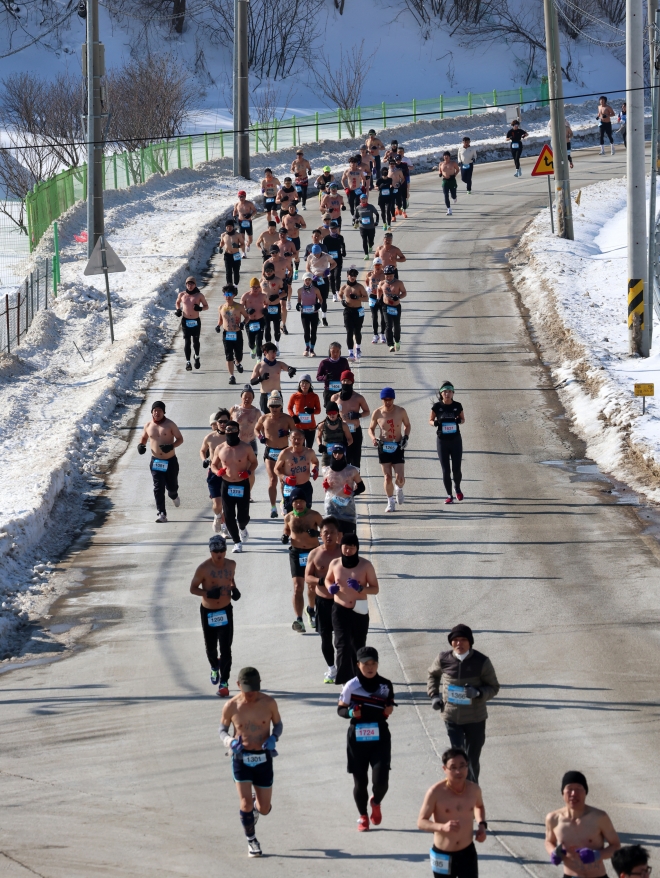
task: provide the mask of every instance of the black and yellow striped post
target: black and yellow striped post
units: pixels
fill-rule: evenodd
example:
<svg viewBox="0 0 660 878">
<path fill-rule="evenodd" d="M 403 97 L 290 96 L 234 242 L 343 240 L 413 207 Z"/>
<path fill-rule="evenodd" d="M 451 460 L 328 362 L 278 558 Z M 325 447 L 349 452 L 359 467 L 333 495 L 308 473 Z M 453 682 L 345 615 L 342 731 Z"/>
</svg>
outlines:
<svg viewBox="0 0 660 878">
<path fill-rule="evenodd" d="M 640 353 L 641 333 L 644 327 L 644 279 L 633 278 L 628 280 L 628 327 L 630 342 L 630 349 L 631 353 Z M 636 326 L 635 314 L 640 318 L 637 326 Z"/>
</svg>

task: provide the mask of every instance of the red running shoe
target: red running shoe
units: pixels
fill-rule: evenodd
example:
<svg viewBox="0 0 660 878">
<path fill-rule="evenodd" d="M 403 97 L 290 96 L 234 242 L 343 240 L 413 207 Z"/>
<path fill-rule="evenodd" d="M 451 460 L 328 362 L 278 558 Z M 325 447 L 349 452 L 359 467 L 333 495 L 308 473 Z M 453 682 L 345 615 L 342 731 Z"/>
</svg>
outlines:
<svg viewBox="0 0 660 878">
<path fill-rule="evenodd" d="M 369 831 L 369 817 L 366 815 L 361 815 L 358 821 L 358 832 Z"/>
<path fill-rule="evenodd" d="M 216 694 L 220 697 L 229 697 L 229 690 L 227 682 L 221 682 Z"/>
<path fill-rule="evenodd" d="M 375 803 L 373 797 L 370 798 L 370 804 L 372 809 L 371 818 L 371 822 L 374 825 L 379 825 L 382 821 L 382 817 L 381 808 L 380 804 Z"/>
<path fill-rule="evenodd" d="M 464 499 L 464 495 L 462 492 L 458 491 L 456 496 L 458 501 L 462 501 Z"/>
<path fill-rule="evenodd" d="M 451 504 L 455 501 L 454 500 L 453 496 L 446 497 L 445 504 Z"/>
</svg>

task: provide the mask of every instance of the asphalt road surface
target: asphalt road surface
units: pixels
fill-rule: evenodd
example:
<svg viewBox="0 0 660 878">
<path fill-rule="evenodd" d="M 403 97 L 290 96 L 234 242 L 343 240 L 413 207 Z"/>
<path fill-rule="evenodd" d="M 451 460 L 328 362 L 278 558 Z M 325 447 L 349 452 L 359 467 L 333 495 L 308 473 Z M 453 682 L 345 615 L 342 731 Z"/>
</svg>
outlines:
<svg viewBox="0 0 660 878">
<path fill-rule="evenodd" d="M 109 479 L 105 512 L 60 566 L 73 588 L 34 635 L 34 649 L 58 631 L 80 631 L 75 647 L 0 674 L 1 874 L 7 878 L 100 876 L 346 875 L 349 869 L 384 876 L 428 875 L 431 837 L 415 830 L 424 791 L 441 776 L 439 755 L 448 744 L 442 721 L 425 696 L 426 671 L 455 623 L 464 622 L 475 630 L 476 648 L 491 656 L 503 688 L 491 705 L 480 775 L 491 833 L 479 850 L 482 877 L 557 876 L 542 847 L 545 812 L 561 805 L 560 779 L 566 769 L 584 770 L 590 785 L 589 802 L 609 811 L 624 841 L 657 844 L 660 779 L 658 768 L 658 602 L 660 553 L 632 507 L 607 491 L 613 486 L 584 458 L 584 446 L 569 432 L 549 375 L 536 354 L 512 287 L 505 255 L 536 211 L 547 206 L 547 182 L 528 177 L 534 159 L 526 159 L 524 178 L 515 180 L 509 162 L 476 166 L 473 196 L 461 184 L 453 218 L 446 217 L 437 175 L 415 177 L 409 218 L 395 224 L 395 241 L 409 257 L 400 274 L 407 286 L 401 353 L 371 345 L 367 324 L 356 386 L 374 408 L 381 386 L 392 385 L 412 419 L 405 506 L 387 517 L 379 467 L 372 449 L 362 459 L 367 491 L 359 500 L 359 533 L 382 586 L 371 606 L 370 642 L 380 650 L 382 674 L 393 679 L 399 706 L 392 717 L 393 763 L 382 827 L 359 835 L 345 755 L 346 721 L 336 716 L 337 687 L 322 685 L 324 667 L 318 635 L 293 633 L 289 565 L 279 521 L 269 521 L 264 466 L 258 472 L 249 543 L 238 561 L 232 692 L 238 670 L 248 663 L 261 669 L 263 688 L 278 699 L 285 727 L 275 768 L 273 812 L 257 824 L 264 860 L 249 861 L 230 766 L 217 734 L 222 705 L 209 681 L 196 598 L 188 593 L 192 571 L 206 556 L 212 517 L 198 452 L 212 410 L 237 401 L 241 387 L 229 388 L 219 339 L 212 329 L 224 276 L 221 261 L 206 291 L 213 311 L 203 318 L 202 370 L 186 374 L 180 335 L 160 368 L 137 423 L 147 422 L 151 401 L 161 397 L 182 430 L 180 508 L 168 507 L 170 523 L 157 526 L 147 458 L 136 455 L 137 431 Z M 445 378 L 453 381 L 465 410 L 464 502 L 447 508 L 429 415 L 434 391 Z M 625 173 L 625 153 L 600 158 L 593 150 L 577 152 L 573 188 Z M 303 359 L 299 315 L 291 311 L 281 358 L 299 368 L 297 379 L 284 381 L 285 397 L 318 361 Z M 345 343 L 340 306 L 330 305 L 330 328 L 320 332 L 319 353 L 335 338 Z M 350 262 L 363 266 L 358 233 L 349 231 Z M 253 249 L 241 278 L 241 292 L 261 263 Z M 305 216 L 311 227 L 318 216 L 313 200 Z"/>
</svg>

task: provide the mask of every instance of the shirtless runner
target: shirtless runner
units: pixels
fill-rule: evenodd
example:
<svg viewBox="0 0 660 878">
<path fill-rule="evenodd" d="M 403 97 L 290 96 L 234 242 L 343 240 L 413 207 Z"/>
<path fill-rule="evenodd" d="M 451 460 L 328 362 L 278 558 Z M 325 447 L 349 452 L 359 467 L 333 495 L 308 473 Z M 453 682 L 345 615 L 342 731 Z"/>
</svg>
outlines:
<svg viewBox="0 0 660 878">
<path fill-rule="evenodd" d="M 282 514 L 290 513 L 292 509 L 292 492 L 295 487 L 300 487 L 308 507 L 312 506 L 313 492 L 312 480 L 318 479 L 319 467 L 318 458 L 311 448 L 306 447 L 304 434 L 300 428 L 295 427 L 289 435 L 289 445 L 280 453 L 274 468 L 275 474 L 280 478 L 283 498 L 282 505 Z"/>
<path fill-rule="evenodd" d="M 480 843 L 486 840 L 488 826 L 480 786 L 468 780 L 468 760 L 465 752 L 457 748 L 450 748 L 443 753 L 442 760 L 445 779 L 433 785 L 426 794 L 417 822 L 418 829 L 435 834 L 430 854 L 433 875 L 443 874 L 457 878 L 478 878 L 477 854 L 473 839 Z M 472 830 L 475 819 L 478 824 L 477 831 Z"/>
<path fill-rule="evenodd" d="M 375 129 L 370 129 L 365 144 L 371 156 L 374 166 L 374 177 L 379 178 L 381 171 L 381 159 L 380 152 L 385 149 L 385 147 L 381 140 L 376 135 Z"/>
<path fill-rule="evenodd" d="M 323 683 L 334 684 L 336 675 L 335 654 L 333 642 L 332 611 L 334 599 L 325 586 L 325 576 L 331 561 L 341 557 L 340 545 L 342 534 L 335 519 L 330 516 L 323 519 L 321 523 L 321 545 L 310 552 L 305 570 L 305 580 L 308 586 L 312 586 L 315 591 L 315 611 L 316 629 L 321 639 L 321 648 L 327 667 Z"/>
<path fill-rule="evenodd" d="M 271 246 L 278 243 L 279 238 L 276 221 L 272 219 L 269 219 L 267 227 L 259 236 L 256 242 L 256 246 L 260 248 L 262 252 L 262 258 L 264 262 L 269 258 L 269 252 Z"/>
<path fill-rule="evenodd" d="M 238 200 L 235 204 L 233 210 L 233 214 L 237 221 L 240 230 L 247 240 L 247 245 L 244 252 L 244 256 L 249 252 L 253 237 L 253 229 L 252 220 L 257 215 L 258 210 L 255 204 L 247 199 L 245 190 L 239 190 L 237 194 Z"/>
<path fill-rule="evenodd" d="M 186 290 L 178 293 L 175 308 L 175 315 L 182 318 L 182 330 L 184 338 L 184 354 L 186 358 L 186 370 L 191 372 L 191 342 L 194 347 L 195 355 L 195 369 L 200 369 L 200 341 L 201 325 L 200 312 L 208 310 L 208 303 L 201 291 L 197 288 L 195 278 L 191 276 L 186 279 Z"/>
<path fill-rule="evenodd" d="M 300 229 L 306 229 L 306 222 L 298 212 L 295 204 L 289 205 L 288 212 L 282 217 L 282 226 L 286 231 L 294 251 L 293 257 L 294 267 L 293 280 L 297 280 L 299 267 L 301 242 L 300 241 Z"/>
<path fill-rule="evenodd" d="M 255 833 L 255 824 L 259 816 L 270 814 L 271 807 L 273 776 L 272 758 L 277 755 L 276 745 L 284 729 L 275 699 L 261 692 L 261 678 L 256 668 L 246 667 L 239 672 L 237 684 L 240 692 L 226 703 L 223 709 L 219 733 L 224 746 L 231 750 L 233 776 L 236 783 L 240 802 L 240 818 L 248 843 L 248 857 L 258 857 L 263 854 Z M 234 736 L 228 734 L 232 723 L 234 727 Z"/>
<path fill-rule="evenodd" d="M 264 199 L 265 208 L 267 213 L 267 219 L 269 223 L 277 217 L 276 196 L 281 183 L 274 175 L 271 168 L 264 168 L 264 177 L 261 182 L 261 188 Z"/>
<path fill-rule="evenodd" d="M 438 171 L 442 182 L 442 187 L 447 211 L 447 215 L 452 215 L 452 211 L 450 201 L 450 196 L 455 203 L 457 199 L 457 190 L 456 177 L 460 170 L 458 163 L 452 159 L 449 151 L 443 152 L 443 158 L 439 165 Z"/>
<path fill-rule="evenodd" d="M 388 498 L 386 512 L 395 512 L 395 504 L 402 505 L 404 501 L 403 488 L 405 482 L 404 467 L 405 469 L 404 451 L 411 432 L 411 425 L 406 410 L 394 404 L 395 392 L 392 387 L 385 387 L 380 394 L 382 405 L 374 410 L 368 432 L 374 446 L 378 448 L 379 460 L 384 477 L 385 492 Z M 393 471 L 395 475 L 396 486 L 393 482 Z"/>
<path fill-rule="evenodd" d="M 304 151 L 298 147 L 296 154 L 296 159 L 293 160 L 290 170 L 295 175 L 295 188 L 300 197 L 303 210 L 306 210 L 307 193 L 309 182 L 309 177 L 312 173 L 312 166 L 308 160 L 304 157 Z"/>
<path fill-rule="evenodd" d="M 281 371 L 287 371 L 288 376 L 292 378 L 297 373 L 295 367 L 289 366 L 285 363 L 276 359 L 277 349 L 274 343 L 266 342 L 263 347 L 263 359 L 255 365 L 250 381 L 251 386 L 261 384 L 260 409 L 265 414 L 269 414 L 268 401 L 270 393 L 274 390 L 281 391 Z"/>
<path fill-rule="evenodd" d="M 262 348 L 265 325 L 265 313 L 268 303 L 268 298 L 264 293 L 259 278 L 252 277 L 249 288 L 241 298 L 241 305 L 245 308 L 248 318 L 246 326 L 248 335 L 248 342 L 252 359 L 260 359 L 262 355 Z"/>
<path fill-rule="evenodd" d="M 236 229 L 236 225 L 233 219 L 228 219 L 225 224 L 225 232 L 221 235 L 219 245 L 219 252 L 224 252 L 224 259 L 226 274 L 226 283 L 238 285 L 240 277 L 241 260 L 244 254 L 245 243 L 245 239 L 242 233 Z"/>
<path fill-rule="evenodd" d="M 239 373 L 243 372 L 242 360 L 243 356 L 243 336 L 242 327 L 249 318 L 248 314 L 243 305 L 235 302 L 235 297 L 238 291 L 234 285 L 228 284 L 222 288 L 225 303 L 218 308 L 218 323 L 215 331 L 222 334 L 225 357 L 228 371 L 230 376 L 229 385 L 236 385 L 236 379 L 234 375 L 234 364 Z"/>
<path fill-rule="evenodd" d="M 546 828 L 545 847 L 553 865 L 563 865 L 563 875 L 583 878 L 606 878 L 605 860 L 609 859 L 622 846 L 608 814 L 604 811 L 587 805 L 588 784 L 584 775 L 577 771 L 567 771 L 562 778 L 561 791 L 566 806 L 548 814 L 545 822 Z"/>
<path fill-rule="evenodd" d="M 200 450 L 200 456 L 203 468 L 208 470 L 207 475 L 207 484 L 214 514 L 213 525 L 214 531 L 225 536 L 229 535 L 224 523 L 222 512 L 222 482 L 221 477 L 216 476 L 210 466 L 211 461 L 218 446 L 226 441 L 225 428 L 230 419 L 230 415 L 227 409 L 220 409 L 210 416 L 211 432 L 204 437 Z"/>
<path fill-rule="evenodd" d="M 151 410 L 152 418 L 144 427 L 137 449 L 139 454 L 144 454 L 147 449 L 146 444 L 149 440 L 151 455 L 150 469 L 152 476 L 154 495 L 158 512 L 156 523 L 166 523 L 165 490 L 175 506 L 179 508 L 180 500 L 178 493 L 178 478 L 179 466 L 175 451 L 184 441 L 177 425 L 165 415 L 165 404 L 161 401 L 157 401 L 152 404 Z"/>
<path fill-rule="evenodd" d="M 384 279 L 378 284 L 378 295 L 385 318 L 386 328 L 386 339 L 390 352 L 399 352 L 400 348 L 401 328 L 401 300 L 407 296 L 407 292 L 403 283 L 396 278 L 396 268 L 392 265 L 387 265 L 384 270 Z"/>
<path fill-rule="evenodd" d="M 214 534 L 209 541 L 210 557 L 197 567 L 190 586 L 190 593 L 202 598 L 200 606 L 201 621 L 207 657 L 211 668 L 210 679 L 213 686 L 219 685 L 216 695 L 226 698 L 229 694 L 229 678 L 232 660 L 233 624 L 233 614 L 231 601 L 240 599 L 241 595 L 235 583 L 236 562 L 226 559 L 226 542 L 222 536 Z"/>
<path fill-rule="evenodd" d="M 225 429 L 226 442 L 218 446 L 211 461 L 211 468 L 215 475 L 222 477 L 222 500 L 225 524 L 234 544 L 232 552 L 240 553 L 249 536 L 247 526 L 250 520 L 250 478 L 255 472 L 258 466 L 257 457 L 249 444 L 240 440 L 238 423 L 230 420 Z"/>
<path fill-rule="evenodd" d="M 306 632 L 303 620 L 305 570 L 309 553 L 313 549 L 319 546 L 320 527 L 322 519 L 321 515 L 307 506 L 306 497 L 303 487 L 294 487 L 291 494 L 292 510 L 284 518 L 284 530 L 280 541 L 285 545 L 290 541 L 289 553 L 291 574 L 293 582 L 293 605 L 295 616 L 292 629 L 300 633 Z M 315 590 L 309 585 L 307 614 L 311 627 L 316 629 L 315 606 Z"/>
<path fill-rule="evenodd" d="M 255 394 L 251 386 L 248 383 L 241 392 L 241 401 L 240 405 L 234 405 L 230 410 L 231 419 L 239 424 L 239 433 L 241 441 L 246 442 L 251 445 L 253 451 L 257 454 L 257 441 L 255 437 L 254 429 L 261 414 L 258 408 L 253 405 Z"/>
<path fill-rule="evenodd" d="M 374 258 L 381 258 L 384 269 L 390 264 L 395 267 L 394 277 L 398 279 L 397 265 L 406 261 L 406 257 L 400 249 L 393 245 L 393 236 L 391 232 L 386 232 L 383 237 L 383 243 L 378 246 L 374 254 Z"/>
<path fill-rule="evenodd" d="M 338 184 L 334 182 L 330 184 L 328 193 L 324 194 L 321 199 L 320 206 L 321 213 L 325 220 L 326 215 L 330 217 L 330 221 L 334 220 L 338 222 L 339 228 L 341 228 L 341 212 L 346 210 L 346 206 L 344 203 L 344 197 L 338 193 Z"/>
<path fill-rule="evenodd" d="M 270 518 L 278 518 L 276 502 L 278 479 L 275 469 L 275 465 L 279 458 L 280 452 L 287 447 L 289 432 L 297 427 L 291 416 L 283 412 L 283 401 L 281 391 L 279 389 L 271 391 L 267 401 L 269 413 L 261 416 L 256 425 L 255 430 L 260 442 L 265 445 L 264 458 L 269 481 L 268 492 L 271 505 Z"/>
</svg>

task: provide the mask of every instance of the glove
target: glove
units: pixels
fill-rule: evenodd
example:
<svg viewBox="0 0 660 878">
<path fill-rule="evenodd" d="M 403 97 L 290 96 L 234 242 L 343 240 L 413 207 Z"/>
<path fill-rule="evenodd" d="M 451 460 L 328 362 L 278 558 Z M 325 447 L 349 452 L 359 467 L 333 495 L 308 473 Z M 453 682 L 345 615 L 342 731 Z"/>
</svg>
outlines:
<svg viewBox="0 0 660 878">
<path fill-rule="evenodd" d="M 348 297 L 354 300 L 355 300 L 359 298 L 356 294 L 352 293 L 350 293 Z"/>
<path fill-rule="evenodd" d="M 310 537 L 319 537 L 320 533 L 320 531 L 316 529 L 312 528 L 310 528 L 306 531 Z"/>
<path fill-rule="evenodd" d="M 327 491 L 330 489 L 330 484 L 328 480 L 329 479 L 324 479 L 322 485 L 323 489 Z"/>
<path fill-rule="evenodd" d="M 599 850 L 595 850 L 587 848 L 581 848 L 577 850 L 577 854 L 583 864 L 590 864 L 600 859 L 601 853 Z"/>
<path fill-rule="evenodd" d="M 353 578 L 348 578 L 347 585 L 350 589 L 354 590 L 359 593 L 363 591 L 363 586 L 359 582 L 359 581 Z"/>
<path fill-rule="evenodd" d="M 304 412 L 307 414 L 314 414 L 314 410 L 313 407 L 307 406 L 306 408 L 305 406 Z"/>
<path fill-rule="evenodd" d="M 142 455 L 146 453 L 146 445 L 139 443 L 137 446 L 138 453 Z"/>
<path fill-rule="evenodd" d="M 237 739 L 232 739 L 230 746 L 230 748 L 234 754 L 238 754 L 243 751 L 242 736 Z"/>
<path fill-rule="evenodd" d="M 269 301 L 273 302 L 278 300 L 279 298 L 279 293 L 277 293 L 269 295 Z"/>
<path fill-rule="evenodd" d="M 347 418 L 350 420 L 354 420 L 359 418 L 359 412 L 355 411 L 349 411 L 347 414 Z"/>
<path fill-rule="evenodd" d="M 168 453 L 174 449 L 174 445 L 172 444 L 166 444 L 162 445 L 159 445 L 159 447 L 163 453 Z"/>
<path fill-rule="evenodd" d="M 432 709 L 442 711 L 444 707 L 444 702 L 440 696 L 437 696 L 432 699 Z"/>
<path fill-rule="evenodd" d="M 206 591 L 206 597 L 214 600 L 220 598 L 221 590 L 219 586 L 218 586 Z"/>
<path fill-rule="evenodd" d="M 350 191 L 347 187 L 345 190 L 346 195 L 349 196 L 350 192 Z"/>
<path fill-rule="evenodd" d="M 240 599 L 241 595 L 240 591 L 239 590 L 236 586 L 233 586 L 231 590 L 231 597 L 234 601 L 238 601 Z"/>
<path fill-rule="evenodd" d="M 409 438 L 409 436 L 408 435 L 404 435 L 401 440 L 400 443 L 400 447 L 403 449 L 407 446 Z"/>
<path fill-rule="evenodd" d="M 289 541 L 289 536 L 286 534 L 282 534 L 280 539 L 282 544 L 287 544 Z"/>
<path fill-rule="evenodd" d="M 293 420 L 296 425 L 300 424 L 300 419 L 298 415 L 293 415 Z"/>
<path fill-rule="evenodd" d="M 278 436 L 281 438 L 285 438 L 283 437 L 287 436 L 289 431 L 285 428 L 281 428 L 279 429 L 278 430 Z"/>
<path fill-rule="evenodd" d="M 297 371 L 296 367 L 290 366 L 287 371 L 288 371 L 288 375 L 291 379 L 292 378 L 294 377 Z"/>
<path fill-rule="evenodd" d="M 341 210 L 344 211 L 346 210 L 346 206 L 344 205 L 342 205 Z"/>
<path fill-rule="evenodd" d="M 238 473 L 239 478 L 242 480 L 248 479 L 252 473 L 248 470 L 243 470 Z"/>
<path fill-rule="evenodd" d="M 199 312 L 203 311 L 203 306 L 200 304 L 196 304 L 193 306 L 193 310 L 197 311 L 195 312 Z"/>
<path fill-rule="evenodd" d="M 252 308 L 248 309 L 247 310 L 248 315 L 252 315 L 252 314 L 256 313 L 256 309 Z"/>
<path fill-rule="evenodd" d="M 222 325 L 219 324 L 215 326 L 215 329 L 216 333 L 220 333 L 222 330 Z"/>
<path fill-rule="evenodd" d="M 318 577 L 318 585 L 321 587 L 325 587 L 325 577 L 326 576 L 322 575 Z"/>
<path fill-rule="evenodd" d="M 175 315 L 178 317 L 182 317 L 182 315 L 183 313 L 181 308 L 177 308 L 175 311 Z"/>
<path fill-rule="evenodd" d="M 266 438 L 264 434 L 258 434 L 259 443 L 266 444 Z"/>
<path fill-rule="evenodd" d="M 469 685 L 465 686 L 465 692 L 467 698 L 474 699 L 481 697 L 481 690 L 476 687 Z"/>
<path fill-rule="evenodd" d="M 352 488 L 347 484 L 345 484 L 342 489 L 345 496 L 352 496 L 353 492 Z"/>
<path fill-rule="evenodd" d="M 319 444 L 319 452 L 322 453 L 326 453 L 327 451 L 327 446 L 323 444 Z"/>
<path fill-rule="evenodd" d="M 328 587 L 328 592 L 333 595 L 337 594 L 339 592 L 340 588 L 338 584 L 334 583 L 329 586 Z"/>
<path fill-rule="evenodd" d="M 314 481 L 318 479 L 319 473 L 318 466 L 314 466 L 311 472 L 312 478 Z"/>
<path fill-rule="evenodd" d="M 296 305 L 296 310 L 300 312 L 302 311 L 302 305 L 299 301 Z"/>
<path fill-rule="evenodd" d="M 274 735 L 270 735 L 262 745 L 261 749 L 266 750 L 275 751 L 276 746 L 278 738 Z"/>
<path fill-rule="evenodd" d="M 324 271 L 323 275 L 324 277 L 328 277 L 330 274 L 330 269 L 328 268 L 327 267 Z"/>
<path fill-rule="evenodd" d="M 217 475 L 219 476 L 223 476 L 227 472 L 227 468 L 226 467 L 222 467 L 217 471 Z"/>
<path fill-rule="evenodd" d="M 207 458 L 203 460 L 202 465 L 205 469 L 209 467 L 210 463 L 210 459 L 208 458 Z"/>
<path fill-rule="evenodd" d="M 287 485 L 294 486 L 297 484 L 297 477 L 294 475 L 290 475 L 286 477 L 285 477 L 284 481 Z"/>
<path fill-rule="evenodd" d="M 551 853 L 550 858 L 550 862 L 554 865 L 561 865 L 565 857 L 566 852 L 564 848 L 559 844 L 556 849 Z"/>
</svg>

